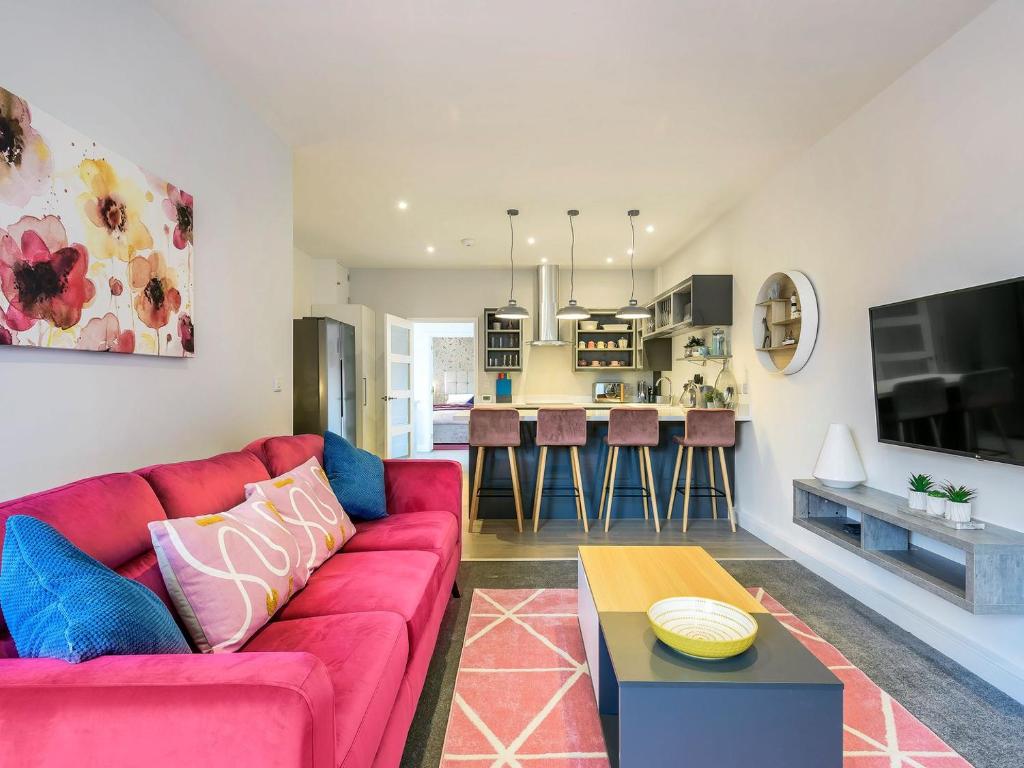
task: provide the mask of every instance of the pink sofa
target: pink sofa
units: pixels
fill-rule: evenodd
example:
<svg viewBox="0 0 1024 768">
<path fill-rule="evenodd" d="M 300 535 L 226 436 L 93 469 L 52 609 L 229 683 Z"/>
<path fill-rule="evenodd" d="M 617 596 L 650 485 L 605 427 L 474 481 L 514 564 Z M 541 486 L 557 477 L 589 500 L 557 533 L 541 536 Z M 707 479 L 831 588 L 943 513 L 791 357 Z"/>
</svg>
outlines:
<svg viewBox="0 0 1024 768">
<path fill-rule="evenodd" d="M 200 765 L 324 768 L 398 765 L 460 562 L 461 466 L 452 461 L 386 460 L 388 518 L 358 524 L 358 534 L 315 573 L 308 584 L 238 654 L 104 657 L 75 666 L 56 660 L 18 659 L 5 625 L 0 620 L 0 765 L 177 768 Z M 244 484 L 282 474 L 313 456 L 323 461 L 321 436 L 261 438 L 237 453 L 92 478 L 0 504 L 0 545 L 7 517 L 23 513 L 49 522 L 87 552 L 124 575 L 145 584 L 168 603 L 147 527 L 148 521 L 219 512 L 242 501 Z"/>
</svg>

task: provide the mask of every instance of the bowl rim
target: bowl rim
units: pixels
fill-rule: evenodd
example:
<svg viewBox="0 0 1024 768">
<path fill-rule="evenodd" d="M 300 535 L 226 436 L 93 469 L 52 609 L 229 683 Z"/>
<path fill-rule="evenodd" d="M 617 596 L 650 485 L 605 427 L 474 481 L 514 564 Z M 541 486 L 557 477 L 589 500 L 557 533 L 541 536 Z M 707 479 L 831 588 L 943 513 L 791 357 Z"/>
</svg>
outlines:
<svg viewBox="0 0 1024 768">
<path fill-rule="evenodd" d="M 752 614 L 730 603 L 712 598 L 692 595 L 688 596 L 674 596 L 660 599 L 651 604 L 647 610 L 647 617 L 651 623 L 672 634 L 678 634 L 669 629 L 659 622 L 653 614 L 654 610 L 666 602 L 685 601 L 708 603 L 719 605 L 738 613 L 750 621 L 752 627 L 751 631 L 739 638 L 727 641 L 720 641 L 731 643 L 742 641 L 757 635 L 759 628 L 759 624 Z M 713 643 L 717 641 L 705 641 Z"/>
</svg>

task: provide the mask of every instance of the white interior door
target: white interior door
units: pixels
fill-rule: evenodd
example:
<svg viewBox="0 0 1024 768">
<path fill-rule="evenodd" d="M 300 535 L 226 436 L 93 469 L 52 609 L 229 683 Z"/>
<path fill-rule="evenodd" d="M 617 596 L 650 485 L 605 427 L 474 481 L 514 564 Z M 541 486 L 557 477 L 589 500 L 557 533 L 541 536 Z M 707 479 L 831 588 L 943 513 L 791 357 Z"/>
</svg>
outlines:
<svg viewBox="0 0 1024 768">
<path fill-rule="evenodd" d="M 413 449 L 413 325 L 409 320 L 385 313 L 385 393 L 382 397 L 385 403 L 386 438 L 384 448 L 385 458 L 401 458 L 410 456 Z"/>
</svg>

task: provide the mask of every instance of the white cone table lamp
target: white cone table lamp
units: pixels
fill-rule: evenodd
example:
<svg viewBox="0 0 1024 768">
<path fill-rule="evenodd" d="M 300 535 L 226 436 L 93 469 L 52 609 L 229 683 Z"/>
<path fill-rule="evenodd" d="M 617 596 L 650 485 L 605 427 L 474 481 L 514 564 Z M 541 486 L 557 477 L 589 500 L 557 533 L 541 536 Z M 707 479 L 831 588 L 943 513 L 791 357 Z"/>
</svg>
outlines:
<svg viewBox="0 0 1024 768">
<path fill-rule="evenodd" d="M 866 481 L 866 474 L 850 429 L 846 424 L 830 424 L 828 429 L 812 475 L 826 486 L 834 488 L 852 488 Z"/>
</svg>

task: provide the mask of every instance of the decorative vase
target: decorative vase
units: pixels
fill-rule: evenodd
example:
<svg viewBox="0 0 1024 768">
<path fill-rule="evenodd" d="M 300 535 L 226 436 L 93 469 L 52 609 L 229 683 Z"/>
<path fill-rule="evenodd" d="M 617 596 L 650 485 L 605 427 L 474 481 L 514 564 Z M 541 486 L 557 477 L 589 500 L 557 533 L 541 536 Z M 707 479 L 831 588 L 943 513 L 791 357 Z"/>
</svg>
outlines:
<svg viewBox="0 0 1024 768">
<path fill-rule="evenodd" d="M 957 502 L 947 501 L 945 512 L 946 518 L 953 522 L 964 523 L 971 521 L 972 511 L 972 502 Z"/>
<path fill-rule="evenodd" d="M 923 511 L 926 509 L 928 496 L 926 492 L 909 490 L 908 493 L 908 504 L 910 509 L 914 510 Z"/>
<path fill-rule="evenodd" d="M 928 515 L 935 517 L 942 517 L 946 515 L 947 500 L 944 496 L 940 497 L 928 495 L 927 499 L 926 510 L 925 510 Z"/>
<path fill-rule="evenodd" d="M 826 486 L 839 489 L 852 488 L 863 483 L 867 477 L 851 431 L 847 425 L 834 423 L 829 426 L 812 475 Z"/>
</svg>

